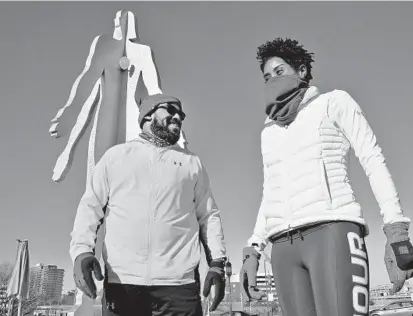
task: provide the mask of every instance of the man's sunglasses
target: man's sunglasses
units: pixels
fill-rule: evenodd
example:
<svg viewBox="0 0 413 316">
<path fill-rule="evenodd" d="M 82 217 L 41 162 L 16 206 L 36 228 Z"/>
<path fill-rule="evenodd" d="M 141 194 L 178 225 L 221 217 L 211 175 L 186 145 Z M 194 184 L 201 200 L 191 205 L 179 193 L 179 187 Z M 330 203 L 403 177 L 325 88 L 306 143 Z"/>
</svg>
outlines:
<svg viewBox="0 0 413 316">
<path fill-rule="evenodd" d="M 185 119 L 186 115 L 184 112 L 177 107 L 173 105 L 168 103 L 169 104 L 162 104 L 156 107 L 158 108 L 156 109 L 161 108 L 165 109 L 171 116 L 174 116 L 176 114 L 178 114 L 180 117 L 181 121 L 183 121 Z"/>
</svg>

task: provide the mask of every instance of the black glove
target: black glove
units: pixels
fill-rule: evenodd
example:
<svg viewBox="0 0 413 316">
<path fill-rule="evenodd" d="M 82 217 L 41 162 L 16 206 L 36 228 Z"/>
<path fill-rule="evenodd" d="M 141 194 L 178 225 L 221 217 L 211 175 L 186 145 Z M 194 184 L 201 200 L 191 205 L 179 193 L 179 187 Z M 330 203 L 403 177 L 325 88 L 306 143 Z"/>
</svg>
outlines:
<svg viewBox="0 0 413 316">
<path fill-rule="evenodd" d="M 97 291 L 96 286 L 93 280 L 92 270 L 97 280 L 102 281 L 104 277 L 102 274 L 100 265 L 93 253 L 84 253 L 77 256 L 74 263 L 74 280 L 77 287 L 85 294 L 89 297 L 93 299 L 97 298 Z"/>
<path fill-rule="evenodd" d="M 205 279 L 203 292 L 203 296 L 208 297 L 210 293 L 212 285 L 216 286 L 215 287 L 215 295 L 211 306 L 209 310 L 214 312 L 223 299 L 225 295 L 225 272 L 224 270 L 225 260 L 211 260 L 210 267 L 207 274 Z"/>
<path fill-rule="evenodd" d="M 387 242 L 385 246 L 385 258 L 384 258 L 386 267 L 390 280 L 393 285 L 392 293 L 395 293 L 401 290 L 406 280 L 410 279 L 413 275 L 413 248 L 408 235 L 409 224 L 400 222 L 399 223 L 387 224 L 382 227 L 387 238 Z"/>
<path fill-rule="evenodd" d="M 249 246 L 243 248 L 243 263 L 240 274 L 241 288 L 242 293 L 244 298 L 257 300 L 261 300 L 265 295 L 263 292 L 258 289 L 256 283 L 257 273 L 259 265 L 259 260 L 261 255 L 253 246 Z"/>
</svg>

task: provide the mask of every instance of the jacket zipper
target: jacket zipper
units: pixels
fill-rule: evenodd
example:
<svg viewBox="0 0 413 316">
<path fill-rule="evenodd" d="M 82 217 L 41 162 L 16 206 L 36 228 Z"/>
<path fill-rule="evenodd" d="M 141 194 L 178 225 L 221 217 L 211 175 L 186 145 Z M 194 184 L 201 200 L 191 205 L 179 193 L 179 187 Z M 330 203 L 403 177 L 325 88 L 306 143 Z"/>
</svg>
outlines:
<svg viewBox="0 0 413 316">
<path fill-rule="evenodd" d="M 156 164 L 157 148 L 154 148 L 150 173 L 150 183 L 152 183 L 152 185 L 150 195 L 148 213 L 149 220 L 148 231 L 148 250 L 147 269 L 146 280 L 145 284 L 149 286 L 152 282 L 151 281 L 151 270 L 152 248 L 152 241 L 153 223 L 153 219 L 154 213 L 152 209 L 154 204 L 153 201 L 154 192 L 156 187 Z"/>
<path fill-rule="evenodd" d="M 291 221 L 292 216 L 291 197 L 291 196 L 290 192 L 288 188 L 290 188 L 290 184 L 289 167 L 288 162 L 285 160 L 284 160 L 286 164 L 286 179 L 287 185 L 284 187 L 286 188 L 285 193 L 285 200 L 287 205 L 286 206 L 288 214 L 287 215 L 288 220 L 287 222 L 288 226 L 288 230 L 292 229 L 291 228 L 291 224 L 292 220 Z"/>
<path fill-rule="evenodd" d="M 331 189 L 330 188 L 327 171 L 326 169 L 325 162 L 324 162 L 322 157 L 321 156 L 321 161 L 322 167 L 321 165 L 322 171 L 322 179 L 321 179 L 323 183 L 329 203 L 332 203 Z"/>
</svg>

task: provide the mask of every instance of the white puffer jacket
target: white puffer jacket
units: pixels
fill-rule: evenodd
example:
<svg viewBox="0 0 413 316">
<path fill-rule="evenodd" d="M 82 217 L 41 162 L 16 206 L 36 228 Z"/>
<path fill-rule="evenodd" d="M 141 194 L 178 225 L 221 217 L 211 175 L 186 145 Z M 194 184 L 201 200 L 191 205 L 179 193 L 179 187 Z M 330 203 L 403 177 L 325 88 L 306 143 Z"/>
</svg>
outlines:
<svg viewBox="0 0 413 316">
<path fill-rule="evenodd" d="M 263 249 L 270 237 L 279 235 L 291 229 L 328 221 L 349 221 L 362 224 L 368 233 L 368 227 L 362 215 L 361 207 L 356 201 L 348 178 L 347 169 L 349 148 L 353 147 L 354 151 L 367 175 L 380 208 L 384 223 L 403 222 L 410 222 L 410 219 L 403 216 L 397 192 L 375 136 L 360 107 L 347 92 L 336 90 L 321 95 L 316 87 L 309 87 L 302 102 L 309 103 L 299 113 L 293 123 L 287 128 L 278 126 L 268 118 L 261 136 L 261 142 L 264 170 L 263 196 L 253 235 L 248 241 L 249 245 L 256 243 Z"/>
</svg>

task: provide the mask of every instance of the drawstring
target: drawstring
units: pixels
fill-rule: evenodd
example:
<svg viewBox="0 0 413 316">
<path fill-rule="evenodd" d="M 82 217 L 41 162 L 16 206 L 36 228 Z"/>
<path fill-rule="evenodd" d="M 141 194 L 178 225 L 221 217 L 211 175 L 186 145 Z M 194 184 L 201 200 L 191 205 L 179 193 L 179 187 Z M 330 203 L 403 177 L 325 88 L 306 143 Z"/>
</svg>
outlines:
<svg viewBox="0 0 413 316">
<path fill-rule="evenodd" d="M 293 233 L 292 235 L 290 230 L 288 231 L 287 232 L 287 240 L 290 240 L 291 244 L 293 244 Z M 301 240 L 304 240 L 302 233 L 300 229 L 295 230 L 297 231 L 299 235 Z"/>
<path fill-rule="evenodd" d="M 331 224 L 333 222 L 325 222 L 327 223 L 313 224 L 315 225 L 306 226 L 302 226 L 294 229 L 289 227 L 289 229 L 284 232 L 280 235 L 275 235 L 275 237 L 270 237 L 270 241 L 273 243 L 279 242 L 277 241 L 281 239 L 284 242 L 290 240 L 292 245 L 293 243 L 294 236 L 296 233 L 303 242 L 304 240 L 304 235 L 306 235 L 312 232 L 320 229 L 326 226 Z M 365 234 L 365 230 L 363 233 Z M 286 236 L 286 241 L 285 239 Z"/>
</svg>

